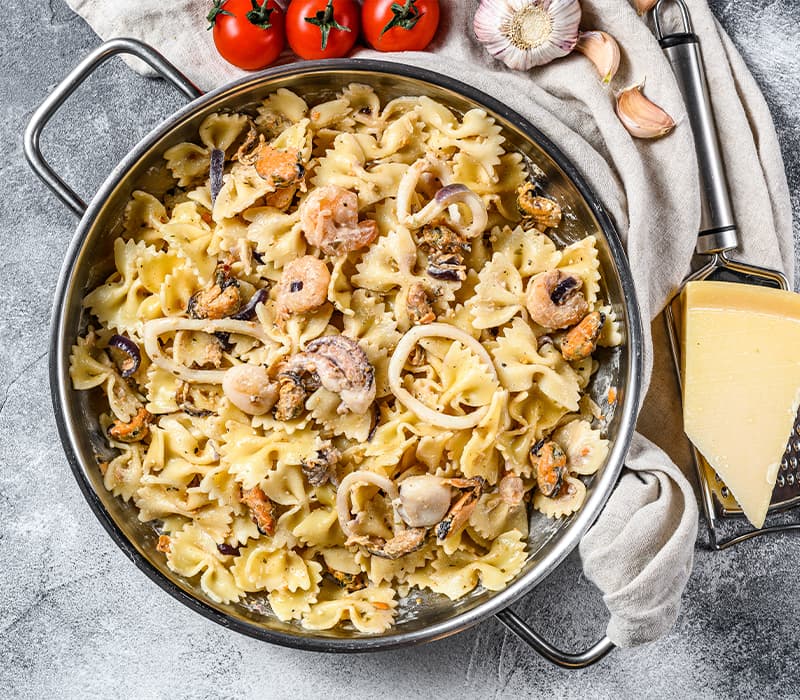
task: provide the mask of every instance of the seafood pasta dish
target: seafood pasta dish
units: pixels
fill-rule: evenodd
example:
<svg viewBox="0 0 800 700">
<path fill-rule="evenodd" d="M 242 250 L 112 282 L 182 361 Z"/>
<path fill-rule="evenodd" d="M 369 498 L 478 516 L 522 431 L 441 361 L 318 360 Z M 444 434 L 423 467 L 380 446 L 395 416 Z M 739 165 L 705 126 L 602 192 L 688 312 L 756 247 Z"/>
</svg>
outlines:
<svg viewBox="0 0 800 700">
<path fill-rule="evenodd" d="M 525 564 L 528 528 L 578 511 L 586 495 L 586 480 L 603 465 L 609 449 L 599 425 L 600 408 L 588 395 L 597 346 L 620 345 L 619 323 L 602 295 L 596 240 L 589 235 L 566 246 L 555 233 L 566 215 L 519 152 L 506 152 L 500 127 L 481 109 L 456 114 L 428 97 L 401 97 L 382 104 L 371 88 L 352 83 L 333 100 L 314 105 L 281 88 L 250 113 L 215 113 L 205 118 L 193 142 L 181 143 L 164 152 L 165 166 L 174 183 L 165 195 L 134 191 L 114 247 L 114 273 L 84 297 L 87 323 L 71 353 L 70 372 L 74 388 L 98 393 L 101 427 L 114 456 L 97 462 L 108 491 L 135 505 L 140 521 L 152 523 L 168 566 L 218 603 L 237 603 L 315 631 L 343 625 L 368 635 L 391 628 L 399 605 L 424 589 L 457 600 L 477 587 L 502 590 Z"/>
</svg>

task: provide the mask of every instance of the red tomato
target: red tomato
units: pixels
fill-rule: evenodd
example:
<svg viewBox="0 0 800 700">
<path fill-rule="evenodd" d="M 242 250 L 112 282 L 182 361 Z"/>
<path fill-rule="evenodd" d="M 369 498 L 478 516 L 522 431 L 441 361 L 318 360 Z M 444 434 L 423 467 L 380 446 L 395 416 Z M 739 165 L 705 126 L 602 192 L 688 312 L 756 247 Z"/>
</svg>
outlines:
<svg viewBox="0 0 800 700">
<path fill-rule="evenodd" d="M 216 47 L 221 56 L 232 64 L 246 70 L 258 70 L 275 62 L 284 48 L 285 42 L 285 17 L 283 12 L 274 0 L 214 0 L 214 4 L 207 18 L 210 22 L 209 29 L 213 28 L 213 36 Z"/>
<path fill-rule="evenodd" d="M 439 0 L 364 0 L 362 11 L 362 23 L 366 39 L 371 46 L 380 51 L 421 51 L 431 42 L 438 26 L 440 13 Z"/>
<path fill-rule="evenodd" d="M 345 56 L 353 47 L 358 36 L 360 25 L 358 4 L 353 0 L 292 0 L 287 10 L 286 21 L 286 33 L 288 42 L 293 51 L 301 57 L 307 59 L 334 58 Z"/>
</svg>

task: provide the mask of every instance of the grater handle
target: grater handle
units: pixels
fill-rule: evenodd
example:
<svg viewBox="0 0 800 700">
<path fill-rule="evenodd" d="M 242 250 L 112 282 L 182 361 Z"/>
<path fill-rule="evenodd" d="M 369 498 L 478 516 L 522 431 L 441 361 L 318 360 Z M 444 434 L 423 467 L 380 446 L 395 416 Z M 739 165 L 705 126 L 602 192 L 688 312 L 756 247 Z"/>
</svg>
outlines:
<svg viewBox="0 0 800 700">
<path fill-rule="evenodd" d="M 737 231 L 706 79 L 701 50 L 698 36 L 694 33 L 689 12 L 683 0 L 659 0 L 653 11 L 655 33 L 664 52 L 672 67 L 685 103 L 688 118 L 694 137 L 701 188 L 701 221 L 696 250 L 698 254 L 713 254 L 734 249 L 738 246 Z M 685 31 L 662 35 L 661 9 L 671 2 L 679 6 Z"/>
</svg>

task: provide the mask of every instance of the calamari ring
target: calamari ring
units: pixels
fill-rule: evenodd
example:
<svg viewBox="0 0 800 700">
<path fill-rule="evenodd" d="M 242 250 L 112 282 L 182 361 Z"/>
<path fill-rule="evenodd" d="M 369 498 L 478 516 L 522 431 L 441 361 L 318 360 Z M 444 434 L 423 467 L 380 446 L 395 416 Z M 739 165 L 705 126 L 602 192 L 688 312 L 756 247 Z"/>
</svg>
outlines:
<svg viewBox="0 0 800 700">
<path fill-rule="evenodd" d="M 483 406 L 464 416 L 457 416 L 440 413 L 421 402 L 403 387 L 401 375 L 404 366 L 413 349 L 420 339 L 428 337 L 446 338 L 459 342 L 478 356 L 490 371 L 494 379 L 498 379 L 495 367 L 488 352 L 478 341 L 461 329 L 444 323 L 432 323 L 427 325 L 415 326 L 402 337 L 391 357 L 388 368 L 388 379 L 390 387 L 396 398 L 419 417 L 434 426 L 454 430 L 460 430 L 472 428 L 478 425 L 489 411 L 489 406 Z"/>
<path fill-rule="evenodd" d="M 147 321 L 144 325 L 143 335 L 145 351 L 153 363 L 188 382 L 215 384 L 222 384 L 228 370 L 209 370 L 191 369 L 164 354 L 158 342 L 159 337 L 165 333 L 182 330 L 205 332 L 211 334 L 218 332 L 231 333 L 249 336 L 257 339 L 267 346 L 275 346 L 274 342 L 267 336 L 262 325 L 257 322 L 227 319 L 204 319 L 163 318 Z"/>
</svg>

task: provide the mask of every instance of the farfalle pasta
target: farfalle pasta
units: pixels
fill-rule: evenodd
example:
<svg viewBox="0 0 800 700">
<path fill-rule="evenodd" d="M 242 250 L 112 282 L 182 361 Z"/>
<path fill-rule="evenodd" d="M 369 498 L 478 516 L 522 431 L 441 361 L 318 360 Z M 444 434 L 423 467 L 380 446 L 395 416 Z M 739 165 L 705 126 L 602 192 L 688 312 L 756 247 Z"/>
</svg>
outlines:
<svg viewBox="0 0 800 700">
<path fill-rule="evenodd" d="M 314 631 L 342 625 L 363 634 L 380 634 L 393 625 L 401 598 L 422 589 L 457 600 L 477 587 L 499 591 L 517 576 L 526 562 L 526 540 L 543 516 L 565 517 L 582 507 L 588 480 L 608 457 L 608 443 L 593 418 L 587 390 L 597 366 L 593 352 L 622 342 L 619 322 L 603 298 L 596 241 L 591 235 L 564 247 L 547 233 L 561 221 L 561 207 L 541 190 L 519 153 L 507 152 L 500 127 L 479 108 L 458 115 L 428 97 L 400 97 L 383 105 L 371 88 L 353 83 L 328 102 L 312 105 L 284 88 L 269 96 L 253 113 L 216 113 L 205 118 L 194 141 L 177 144 L 163 155 L 175 187 L 165 195 L 134 191 L 114 247 L 113 272 L 84 298 L 90 326 L 73 348 L 70 371 L 75 388 L 105 395 L 107 409 L 98 417 L 115 457 L 99 464 L 107 490 L 137 507 L 140 520 L 153 523 L 169 568 L 195 582 L 213 602 L 242 604 Z"/>
</svg>

